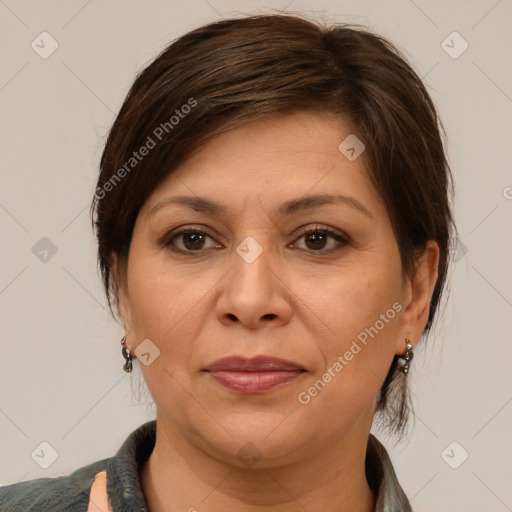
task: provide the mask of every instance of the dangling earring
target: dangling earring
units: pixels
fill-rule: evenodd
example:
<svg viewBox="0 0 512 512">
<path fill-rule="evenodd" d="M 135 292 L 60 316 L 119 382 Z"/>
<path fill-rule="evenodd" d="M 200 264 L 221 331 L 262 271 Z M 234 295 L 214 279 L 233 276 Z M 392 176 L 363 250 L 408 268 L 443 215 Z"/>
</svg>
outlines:
<svg viewBox="0 0 512 512">
<path fill-rule="evenodd" d="M 413 347 L 408 338 L 405 338 L 406 347 L 406 351 L 404 355 L 403 355 L 399 358 L 403 365 L 401 369 L 401 371 L 406 375 L 409 371 L 409 364 L 411 360 L 412 360 L 414 355 L 413 351 Z"/>
<path fill-rule="evenodd" d="M 131 348 L 128 346 L 126 346 L 126 336 L 123 336 L 122 341 L 121 339 L 122 351 L 122 355 L 125 360 L 125 364 L 123 366 L 123 370 L 129 374 L 132 370 L 132 365 Z"/>
</svg>

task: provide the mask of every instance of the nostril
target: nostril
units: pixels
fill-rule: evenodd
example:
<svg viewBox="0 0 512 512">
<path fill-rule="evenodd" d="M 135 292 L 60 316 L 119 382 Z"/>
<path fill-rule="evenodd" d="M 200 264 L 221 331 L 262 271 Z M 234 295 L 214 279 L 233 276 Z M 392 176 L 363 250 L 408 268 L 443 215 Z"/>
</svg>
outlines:
<svg viewBox="0 0 512 512">
<path fill-rule="evenodd" d="M 275 318 L 277 316 L 274 314 L 267 314 L 262 318 L 266 319 L 271 320 Z"/>
</svg>

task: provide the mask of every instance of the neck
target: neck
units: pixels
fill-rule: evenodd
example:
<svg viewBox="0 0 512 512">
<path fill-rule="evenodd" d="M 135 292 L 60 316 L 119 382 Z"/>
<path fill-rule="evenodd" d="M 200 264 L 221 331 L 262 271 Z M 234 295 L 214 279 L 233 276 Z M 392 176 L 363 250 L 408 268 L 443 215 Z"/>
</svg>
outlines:
<svg viewBox="0 0 512 512">
<path fill-rule="evenodd" d="M 300 510 L 311 512 L 330 510 L 357 512 L 372 512 L 375 508 L 375 498 L 368 484 L 364 468 L 366 449 L 369 432 L 353 433 L 350 438 L 339 440 L 335 445 L 329 444 L 324 453 L 315 452 L 311 457 L 292 464 L 276 467 L 242 469 L 222 462 L 194 446 L 171 428 L 166 428 L 163 422 L 157 420 L 157 436 L 154 450 L 141 471 L 141 479 L 148 506 L 152 512 L 199 511 L 218 512 L 241 510 L 248 512 L 268 511 L 290 512 Z"/>
</svg>

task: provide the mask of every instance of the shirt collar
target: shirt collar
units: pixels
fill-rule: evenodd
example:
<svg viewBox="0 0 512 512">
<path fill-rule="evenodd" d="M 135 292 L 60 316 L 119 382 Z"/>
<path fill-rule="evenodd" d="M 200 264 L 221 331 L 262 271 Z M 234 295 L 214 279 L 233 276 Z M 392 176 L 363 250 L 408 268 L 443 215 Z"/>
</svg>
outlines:
<svg viewBox="0 0 512 512">
<path fill-rule="evenodd" d="M 376 503 L 375 512 L 412 512 L 410 504 L 402 488 L 399 483 L 389 456 L 385 448 L 375 436 L 370 434 L 367 447 L 367 451 L 365 463 L 365 468 L 367 479 L 372 490 L 377 498 Z"/>
</svg>

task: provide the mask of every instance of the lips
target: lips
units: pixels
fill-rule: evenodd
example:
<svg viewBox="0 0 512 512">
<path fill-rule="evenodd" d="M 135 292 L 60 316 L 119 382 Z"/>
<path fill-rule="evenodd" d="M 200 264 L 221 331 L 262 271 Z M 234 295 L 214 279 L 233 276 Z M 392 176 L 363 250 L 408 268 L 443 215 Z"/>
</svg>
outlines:
<svg viewBox="0 0 512 512">
<path fill-rule="evenodd" d="M 207 367 L 204 371 L 209 373 L 214 380 L 225 387 L 238 392 L 256 394 L 263 393 L 293 380 L 303 374 L 306 370 L 296 363 L 282 359 L 265 356 L 260 356 L 250 359 L 236 356 L 219 359 Z"/>
<path fill-rule="evenodd" d="M 293 362 L 277 358 L 265 356 L 259 356 L 250 359 L 236 356 L 223 358 L 216 361 L 206 368 L 206 371 L 231 371 L 252 372 L 275 371 L 290 371 L 305 370 Z"/>
</svg>

